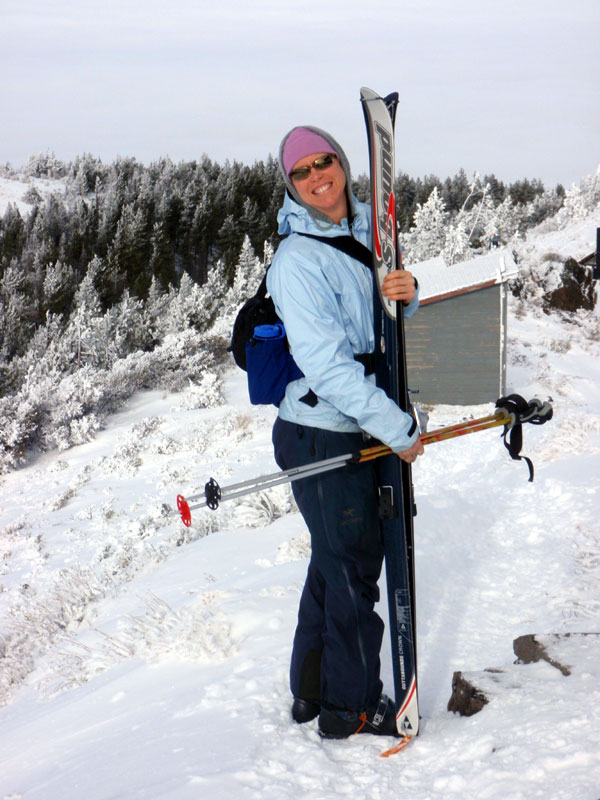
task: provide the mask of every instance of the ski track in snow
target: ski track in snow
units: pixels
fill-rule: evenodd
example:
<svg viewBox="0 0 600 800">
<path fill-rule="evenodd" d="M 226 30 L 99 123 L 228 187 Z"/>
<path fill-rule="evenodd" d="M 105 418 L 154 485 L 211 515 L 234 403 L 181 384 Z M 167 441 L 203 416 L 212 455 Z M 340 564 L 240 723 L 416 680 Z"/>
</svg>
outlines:
<svg viewBox="0 0 600 800">
<path fill-rule="evenodd" d="M 175 509 L 175 494 L 193 495 L 211 475 L 224 485 L 275 470 L 269 437 L 275 410 L 249 407 L 242 374 L 227 373 L 223 406 L 195 409 L 187 394 L 139 393 L 92 443 L 39 457 L 29 467 L 4 477 L 0 486 L 0 696 L 0 799 L 5 800 L 114 799 L 191 800 L 200 797 L 294 800 L 308 795 L 315 800 L 358 795 L 378 800 L 400 795 L 415 800 L 532 800 L 599 800 L 600 785 L 600 667 L 589 661 L 567 677 L 546 663 L 513 666 L 512 640 L 523 634 L 597 631 L 600 612 L 600 533 L 598 527 L 600 423 L 598 316 L 581 317 L 580 326 L 567 326 L 558 318 L 530 314 L 511 320 L 510 386 L 525 396 L 553 397 L 555 418 L 543 427 L 526 426 L 523 452 L 535 461 L 536 481 L 528 484 L 526 465 L 510 460 L 497 429 L 430 446 L 415 467 L 418 643 L 422 733 L 404 752 L 386 760 L 379 757 L 391 740 L 361 735 L 342 742 L 321 741 L 314 722 L 299 727 L 290 721 L 287 677 L 291 640 L 308 557 L 308 538 L 287 486 L 226 504 L 217 512 L 195 511 L 191 529 L 183 528 Z M 454 670 L 479 671 L 489 667 L 505 669 L 507 685 L 479 714 L 465 719 L 446 711 Z M 430 429 L 489 411 L 491 406 L 466 408 L 438 407 L 431 412 Z M 388 638 L 383 639 L 382 674 L 389 692 L 392 685 Z M 569 336 L 569 349 L 556 345 Z"/>
</svg>

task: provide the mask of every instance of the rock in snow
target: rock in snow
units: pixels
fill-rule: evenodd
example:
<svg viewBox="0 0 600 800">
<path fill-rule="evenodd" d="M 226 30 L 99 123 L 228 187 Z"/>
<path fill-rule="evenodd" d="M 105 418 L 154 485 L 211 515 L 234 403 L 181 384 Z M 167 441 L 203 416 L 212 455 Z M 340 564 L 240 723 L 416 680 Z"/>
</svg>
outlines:
<svg viewBox="0 0 600 800">
<path fill-rule="evenodd" d="M 565 676 L 570 676 L 574 671 L 590 673 L 600 679 L 600 633 L 565 633 L 561 634 L 537 635 L 529 634 L 518 637 L 513 643 L 513 649 L 517 659 L 517 664 L 530 664 L 545 661 Z M 471 716 L 477 713 L 499 693 L 508 690 L 518 690 L 523 687 L 519 680 L 519 671 L 509 667 L 486 668 L 480 672 L 455 672 L 452 681 L 452 693 L 447 707 L 449 711 L 456 712 L 463 716 Z"/>
</svg>

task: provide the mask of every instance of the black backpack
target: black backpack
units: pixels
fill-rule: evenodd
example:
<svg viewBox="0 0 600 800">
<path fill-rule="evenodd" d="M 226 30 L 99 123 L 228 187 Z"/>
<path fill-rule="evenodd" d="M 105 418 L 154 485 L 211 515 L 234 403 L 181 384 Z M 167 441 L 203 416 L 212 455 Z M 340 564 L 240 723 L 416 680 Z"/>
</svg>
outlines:
<svg viewBox="0 0 600 800">
<path fill-rule="evenodd" d="M 233 328 L 231 342 L 227 350 L 231 352 L 238 367 L 247 372 L 246 345 L 252 340 L 255 327 L 262 325 L 273 325 L 281 323 L 276 311 L 272 298 L 267 293 L 267 287 L 266 283 L 268 268 L 254 296 L 247 300 L 237 314 Z"/>
<path fill-rule="evenodd" d="M 289 346 L 282 321 L 278 317 L 272 298 L 267 293 L 266 272 L 254 296 L 248 299 L 237 314 L 233 329 L 231 343 L 228 349 L 232 354 L 237 365 L 247 372 L 250 398 L 253 404 L 274 404 L 278 406 L 285 393 L 285 388 L 290 381 L 300 378 L 303 374 L 294 361 L 289 351 Z M 315 239 L 344 252 L 372 269 L 372 252 L 355 239 L 347 236 L 327 237 L 308 234 L 298 234 Z M 364 364 L 367 374 L 374 371 L 373 354 L 360 354 L 354 358 Z M 311 389 L 301 400 L 312 406 L 319 402 Z"/>
</svg>

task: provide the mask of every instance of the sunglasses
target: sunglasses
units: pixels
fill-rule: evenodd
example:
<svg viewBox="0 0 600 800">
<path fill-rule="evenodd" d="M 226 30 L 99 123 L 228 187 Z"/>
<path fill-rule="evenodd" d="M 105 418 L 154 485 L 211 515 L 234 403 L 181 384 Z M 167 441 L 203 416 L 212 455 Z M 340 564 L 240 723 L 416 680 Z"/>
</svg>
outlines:
<svg viewBox="0 0 600 800">
<path fill-rule="evenodd" d="M 333 164 L 336 159 L 336 156 L 332 154 L 325 154 L 314 160 L 311 165 L 302 166 L 292 170 L 289 174 L 290 179 L 295 182 L 302 181 L 308 178 L 312 169 L 313 168 L 319 171 L 325 170 Z"/>
</svg>

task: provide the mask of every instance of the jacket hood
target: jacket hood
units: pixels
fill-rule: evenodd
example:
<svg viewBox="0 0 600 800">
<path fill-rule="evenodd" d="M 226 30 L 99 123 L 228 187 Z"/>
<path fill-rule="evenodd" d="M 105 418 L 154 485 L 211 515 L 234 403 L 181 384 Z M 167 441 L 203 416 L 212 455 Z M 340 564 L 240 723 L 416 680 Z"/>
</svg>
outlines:
<svg viewBox="0 0 600 800">
<path fill-rule="evenodd" d="M 327 217 L 302 203 L 295 200 L 288 191 L 285 196 L 284 200 L 277 217 L 279 235 L 284 236 L 294 233 L 306 233 L 315 235 L 330 235 L 334 236 L 340 234 L 340 227 L 336 225 Z M 370 206 L 360 202 L 352 195 L 352 206 L 354 210 L 352 221 L 346 219 L 342 220 L 341 227 L 359 238 L 364 233 L 367 238 L 370 230 Z"/>
<path fill-rule="evenodd" d="M 282 157 L 285 144 L 291 133 L 299 128 L 304 128 L 318 134 L 328 142 L 338 155 L 346 180 L 346 194 L 348 206 L 349 223 L 353 219 L 355 211 L 354 201 L 351 190 L 351 171 L 347 156 L 337 141 L 331 135 L 319 128 L 307 125 L 302 125 L 291 129 L 282 139 L 279 150 L 279 166 L 285 182 L 287 193 L 294 201 L 308 212 L 319 228 L 323 230 L 335 225 L 328 216 L 310 206 L 301 200 L 293 184 L 285 170 Z"/>
</svg>

